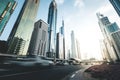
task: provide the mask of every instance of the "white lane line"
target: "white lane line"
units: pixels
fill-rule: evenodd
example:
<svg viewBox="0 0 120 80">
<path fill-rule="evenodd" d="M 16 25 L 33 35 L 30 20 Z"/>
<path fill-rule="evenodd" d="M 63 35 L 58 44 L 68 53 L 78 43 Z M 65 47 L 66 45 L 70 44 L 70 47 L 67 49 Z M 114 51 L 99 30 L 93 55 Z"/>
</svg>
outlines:
<svg viewBox="0 0 120 80">
<path fill-rule="evenodd" d="M 74 72 L 77 74 L 79 71 Z"/>
<path fill-rule="evenodd" d="M 76 75 L 74 74 L 70 77 L 72 78 Z"/>
</svg>

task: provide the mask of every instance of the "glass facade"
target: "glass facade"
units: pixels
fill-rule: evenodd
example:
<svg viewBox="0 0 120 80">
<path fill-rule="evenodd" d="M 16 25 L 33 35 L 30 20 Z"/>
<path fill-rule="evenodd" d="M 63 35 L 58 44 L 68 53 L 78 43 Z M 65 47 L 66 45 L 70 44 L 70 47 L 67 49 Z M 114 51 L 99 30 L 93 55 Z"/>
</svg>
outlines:
<svg viewBox="0 0 120 80">
<path fill-rule="evenodd" d="M 60 34 L 62 33 L 57 33 L 57 38 L 56 51 L 56 58 L 63 59 L 64 59 L 64 55 L 63 42 L 63 35 Z"/>
<path fill-rule="evenodd" d="M 20 20 L 19 21 L 18 26 L 16 30 L 15 34 L 11 42 L 9 43 L 11 43 L 9 49 L 8 48 L 8 53 L 9 53 L 12 52 L 11 53 L 14 52 L 14 51 L 11 52 L 11 50 L 16 46 L 12 47 L 11 46 L 15 44 L 14 38 L 16 38 L 16 37 L 20 39 L 23 39 L 25 42 L 24 48 L 22 52 L 18 54 L 21 55 L 26 55 L 27 53 L 27 52 L 29 45 L 32 33 L 32 32 L 34 28 L 35 19 L 37 14 L 38 9 L 40 1 L 41 0 L 26 0 L 26 5 L 24 7 L 24 11 L 22 15 Z"/>
<path fill-rule="evenodd" d="M 120 17 L 120 0 L 109 0 L 118 14 Z"/>
<path fill-rule="evenodd" d="M 57 5 L 55 1 L 56 0 L 53 0 L 50 5 L 49 7 L 48 20 L 49 21 L 47 21 L 49 25 L 48 30 L 48 34 L 49 32 L 48 37 L 48 48 L 47 53 L 48 51 L 47 56 L 49 57 L 53 57 L 56 51 L 56 31 L 57 17 Z"/>
<path fill-rule="evenodd" d="M 112 32 L 111 37 L 112 41 L 116 51 L 118 56 L 119 56 L 120 59 L 120 31 L 117 31 L 113 33 Z"/>
<path fill-rule="evenodd" d="M 119 29 L 116 23 L 111 23 L 108 18 L 109 17 L 104 17 L 102 14 L 98 13 L 97 12 L 97 16 L 99 21 L 98 22 L 102 33 L 104 37 L 104 43 L 106 46 L 106 51 L 109 51 L 107 53 L 111 56 L 107 58 L 109 58 L 109 61 L 115 61 L 119 59 L 117 55 L 116 49 L 115 48 L 112 42 L 111 43 L 110 33 L 117 31 Z"/>
<path fill-rule="evenodd" d="M 63 37 L 63 44 L 62 42 L 63 46 L 63 50 L 64 58 L 65 60 L 65 39 L 64 26 L 64 20 L 62 20 L 62 27 L 60 27 L 60 32 Z"/>
<path fill-rule="evenodd" d="M 108 25 L 105 27 L 108 34 L 112 33 L 113 32 L 120 30 L 119 29 L 118 25 L 115 23 L 111 23 L 113 24 Z"/>
<path fill-rule="evenodd" d="M 0 35 L 1 35 L 5 27 L 5 26 L 7 23 L 9 19 L 15 8 L 17 4 L 14 0 L 0 0 Z"/>
</svg>

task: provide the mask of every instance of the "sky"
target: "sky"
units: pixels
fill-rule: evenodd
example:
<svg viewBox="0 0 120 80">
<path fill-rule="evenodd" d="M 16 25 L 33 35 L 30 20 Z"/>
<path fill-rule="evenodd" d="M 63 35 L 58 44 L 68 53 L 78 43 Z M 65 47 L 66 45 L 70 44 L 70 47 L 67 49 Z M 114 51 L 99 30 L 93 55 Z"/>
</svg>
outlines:
<svg viewBox="0 0 120 80">
<path fill-rule="evenodd" d="M 103 39 L 98 23 L 98 20 L 96 16 L 96 13 L 99 12 L 103 14 L 105 15 L 103 16 L 108 16 L 109 20 L 112 22 L 117 22 L 118 26 L 120 26 L 120 22 L 119 17 L 114 9 L 110 3 L 109 0 L 56 0 L 57 4 L 58 13 L 57 20 L 57 32 L 59 32 L 59 29 L 62 25 L 62 19 L 64 20 L 65 26 L 65 30 L 66 48 L 66 54 L 68 49 L 71 49 L 71 43 L 70 45 L 71 37 L 71 31 L 74 30 L 75 35 L 78 40 L 79 40 L 80 46 L 81 55 L 84 60 L 85 57 L 89 58 L 94 57 L 98 59 L 101 59 L 100 43 L 99 43 L 101 39 Z M 36 21 L 40 19 L 45 20 L 43 21 L 47 22 L 48 12 L 49 5 L 52 0 L 40 0 L 40 5 L 36 19 Z M 11 19 L 7 25 L 4 31 L 4 33 L 0 38 L 0 39 L 5 40 L 6 40 L 12 28 L 11 22 L 12 22 L 17 18 L 14 16 L 12 16 Z M 16 15 L 17 16 L 20 9 L 21 9 L 21 5 L 23 4 L 24 0 L 15 0 L 18 2 L 18 6 L 17 7 L 12 15 Z"/>
</svg>

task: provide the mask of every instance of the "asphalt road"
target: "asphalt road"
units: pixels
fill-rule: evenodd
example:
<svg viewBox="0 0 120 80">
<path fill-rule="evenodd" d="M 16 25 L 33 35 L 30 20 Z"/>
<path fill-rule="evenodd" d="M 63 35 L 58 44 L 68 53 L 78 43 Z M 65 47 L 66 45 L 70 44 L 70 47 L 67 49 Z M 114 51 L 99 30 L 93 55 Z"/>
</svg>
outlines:
<svg viewBox="0 0 120 80">
<path fill-rule="evenodd" d="M 18 69 L 3 70 L 1 68 L 0 73 L 0 80 L 61 80 L 68 75 L 80 69 L 82 67 L 79 65 L 69 65 L 67 66 L 55 66 L 51 68 L 44 68 L 38 69 L 40 68 L 36 69 L 31 68 L 27 69 L 22 69 L 16 68 Z"/>
<path fill-rule="evenodd" d="M 63 80 L 97 80 L 95 79 L 94 79 L 89 75 L 84 72 L 85 70 L 91 66 L 92 65 L 83 65 L 83 66 L 80 70 L 76 71 L 72 74 L 65 77 Z"/>
</svg>

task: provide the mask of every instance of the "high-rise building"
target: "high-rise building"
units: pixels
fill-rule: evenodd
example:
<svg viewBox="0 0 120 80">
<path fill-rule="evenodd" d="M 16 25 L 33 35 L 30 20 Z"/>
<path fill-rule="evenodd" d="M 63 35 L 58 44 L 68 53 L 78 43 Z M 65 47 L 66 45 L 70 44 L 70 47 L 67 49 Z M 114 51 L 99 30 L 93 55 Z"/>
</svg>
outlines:
<svg viewBox="0 0 120 80">
<path fill-rule="evenodd" d="M 64 20 L 62 20 L 62 26 L 60 28 L 60 33 L 64 36 L 65 36 L 64 31 Z"/>
<path fill-rule="evenodd" d="M 32 32 L 34 28 L 35 19 L 37 14 L 38 9 L 40 1 L 41 0 L 26 0 L 25 3 L 24 8 L 24 12 L 23 10 L 20 20 L 18 17 L 19 21 L 17 27 L 17 28 L 13 34 L 14 34 L 12 39 L 11 39 L 9 43 L 10 43 L 9 46 L 10 44 L 8 51 L 8 53 L 12 54 L 15 50 L 14 50 L 16 46 L 16 44 L 15 46 L 16 42 L 15 39 L 18 38 L 24 40 L 25 44 L 24 42 L 24 47 L 22 49 L 24 50 L 17 55 L 26 55 L 28 50 L 29 45 L 32 33 Z"/>
<path fill-rule="evenodd" d="M 22 6 L 16 21 L 15 22 L 15 23 L 9 36 L 7 42 L 8 42 L 8 46 L 12 45 L 11 44 L 11 40 L 12 41 L 16 32 L 21 19 L 25 9 L 27 2 L 27 0 L 25 0 Z"/>
<path fill-rule="evenodd" d="M 81 59 L 80 47 L 80 44 L 78 40 L 76 38 L 76 42 L 77 54 L 77 58 L 80 59 Z"/>
<path fill-rule="evenodd" d="M 109 0 L 113 6 L 119 16 L 120 16 L 120 0 Z"/>
<path fill-rule="evenodd" d="M 45 55 L 47 46 L 45 45 L 47 45 L 48 31 L 48 24 L 43 21 L 44 20 L 40 20 L 36 22 L 34 26 L 34 28 L 31 39 L 29 48 L 28 53 L 31 55 L 37 55 L 46 56 L 46 53 Z"/>
<path fill-rule="evenodd" d="M 16 7 L 17 4 L 16 1 L 12 0 L 0 0 L 0 35 L 1 35 L 10 17 Z"/>
<path fill-rule="evenodd" d="M 109 62 L 111 61 L 111 58 L 109 52 L 105 43 L 105 40 L 101 40 L 100 43 L 101 53 L 104 61 L 105 60 Z"/>
<path fill-rule="evenodd" d="M 47 21 L 49 26 L 48 29 L 48 34 L 49 32 L 48 37 L 48 45 L 47 56 L 50 57 L 54 57 L 56 52 L 56 31 L 57 17 L 57 5 L 55 1 L 56 0 L 52 0 L 51 4 L 50 2 L 48 17 L 48 21 Z"/>
<path fill-rule="evenodd" d="M 63 35 L 60 34 L 62 33 L 57 33 L 57 38 L 56 42 L 57 40 L 56 45 L 56 58 L 63 59 L 64 59 L 64 53 L 63 49 L 64 51 L 63 46 Z"/>
<path fill-rule="evenodd" d="M 110 34 L 111 40 L 111 41 L 113 44 L 117 54 L 120 59 L 120 30 L 115 32 L 114 32 Z"/>
<path fill-rule="evenodd" d="M 119 58 L 116 51 L 115 47 L 111 41 L 110 34 L 111 33 L 116 31 L 119 30 L 119 29 L 116 23 L 111 23 L 108 18 L 109 17 L 104 17 L 102 14 L 98 13 L 97 12 L 98 21 L 101 31 L 104 37 L 104 43 L 109 54 L 110 55 L 109 60 L 111 61 L 115 61 L 119 59 Z"/>
<path fill-rule="evenodd" d="M 77 50 L 76 45 L 76 41 L 74 33 L 74 31 L 72 31 L 71 34 L 71 58 L 78 58 Z"/>
<path fill-rule="evenodd" d="M 115 23 L 108 24 L 105 28 L 105 29 L 107 33 L 108 36 L 110 33 L 118 31 L 119 29 L 118 25 L 114 22 Z"/>
<path fill-rule="evenodd" d="M 65 58 L 65 38 L 64 25 L 64 20 L 62 20 L 62 27 L 60 27 L 60 32 L 63 37 L 63 48 L 64 60 Z"/>
</svg>

